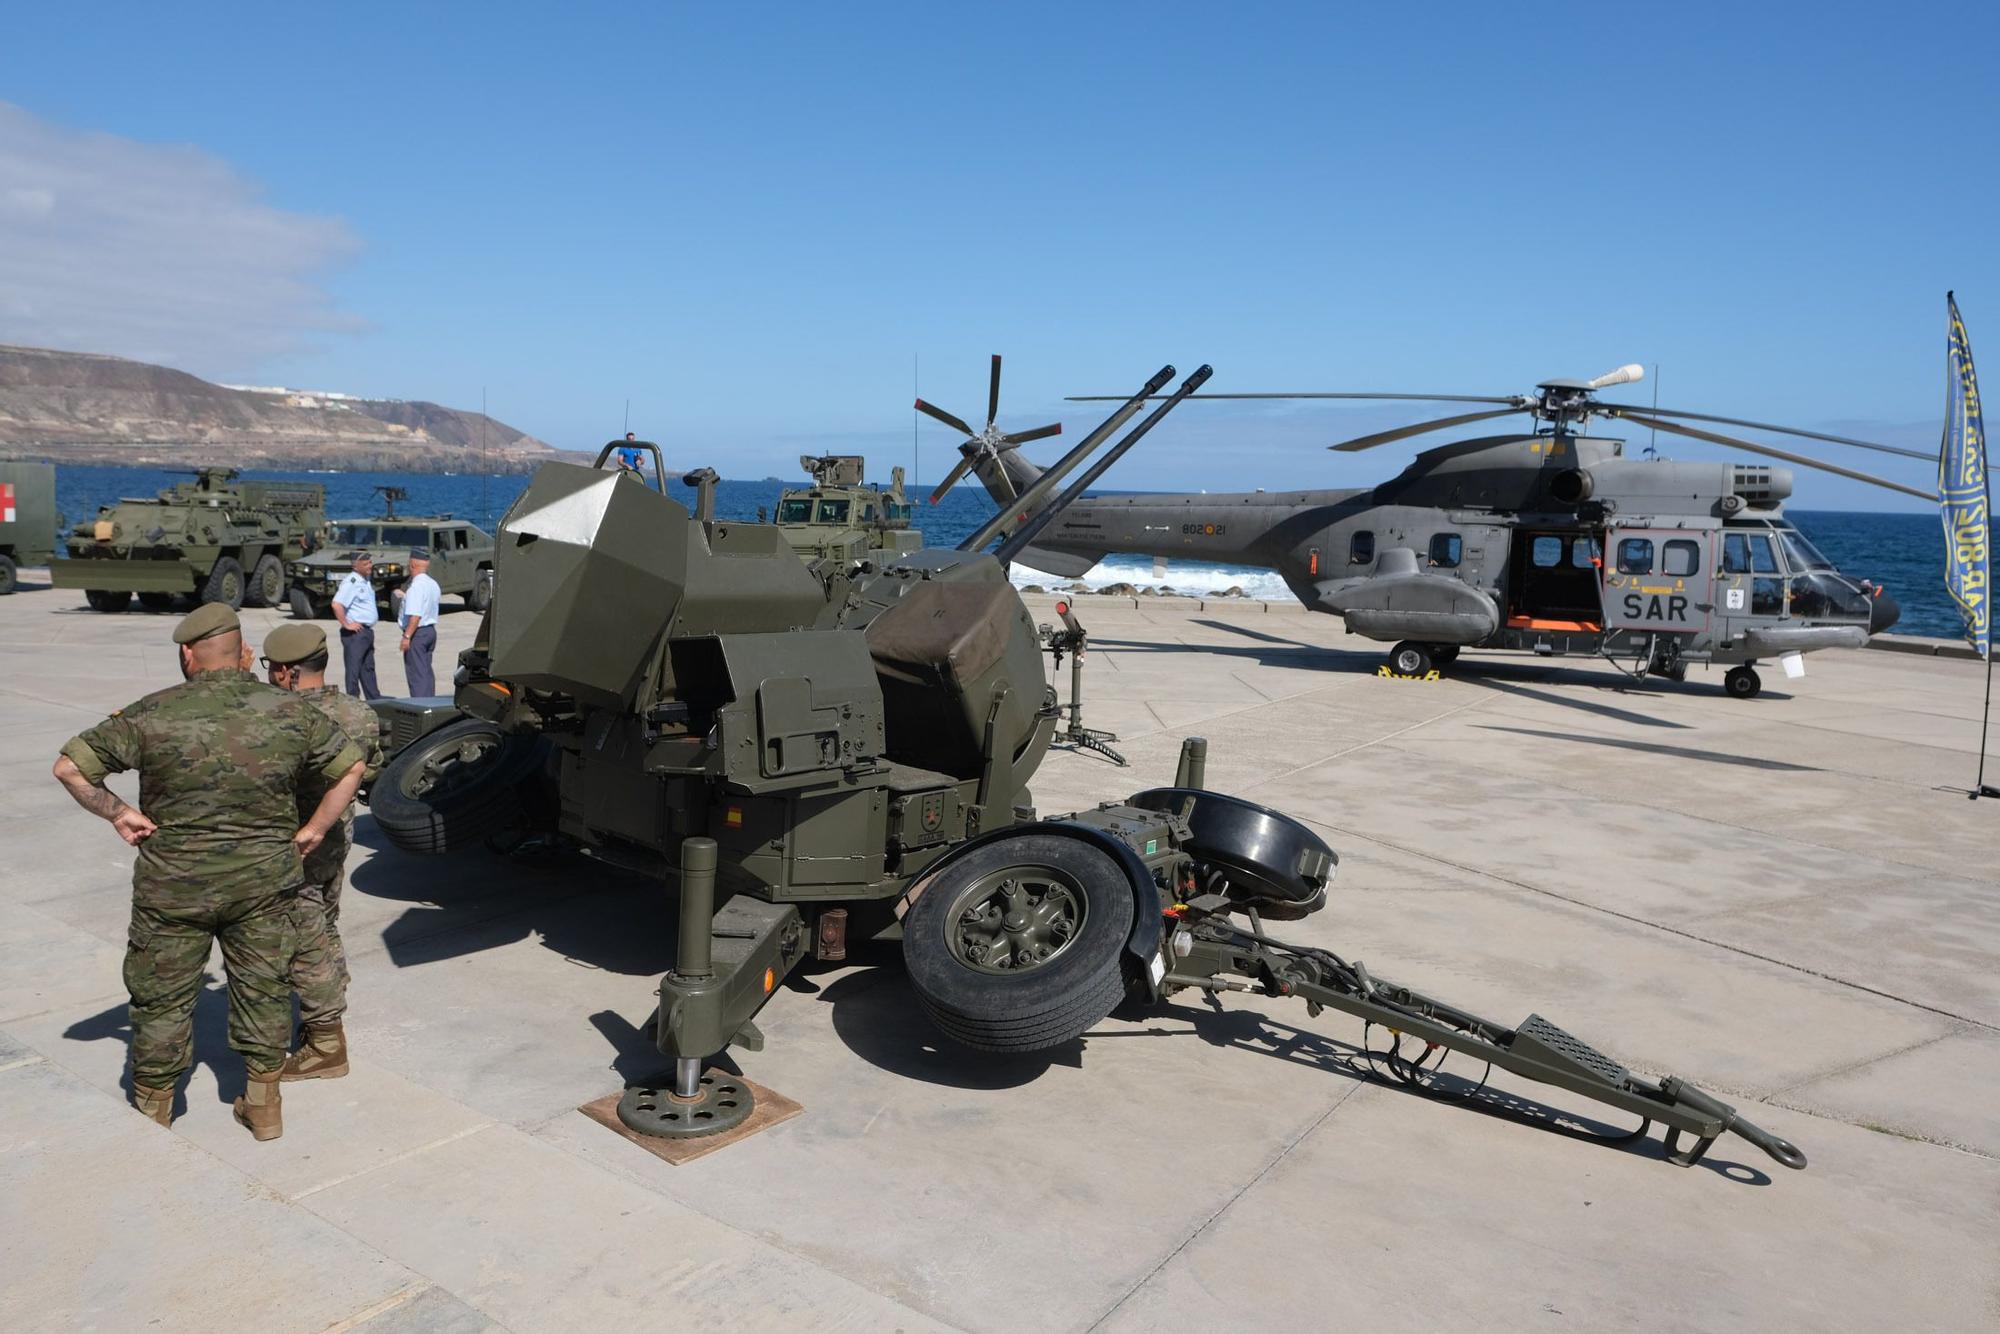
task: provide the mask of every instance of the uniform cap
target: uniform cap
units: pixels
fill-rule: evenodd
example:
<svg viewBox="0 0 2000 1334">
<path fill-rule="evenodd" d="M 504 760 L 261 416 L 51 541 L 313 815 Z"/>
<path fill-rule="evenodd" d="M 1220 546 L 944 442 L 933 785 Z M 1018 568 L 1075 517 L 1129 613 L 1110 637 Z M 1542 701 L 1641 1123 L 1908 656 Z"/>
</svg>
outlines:
<svg viewBox="0 0 2000 1334">
<path fill-rule="evenodd" d="M 421 547 L 414 547 L 409 551 L 408 559 L 412 561 L 423 560 L 428 560 L 432 557 L 429 549 Z"/>
<path fill-rule="evenodd" d="M 272 666 L 291 666 L 327 652 L 325 631 L 316 624 L 290 622 L 280 626 L 267 637 L 263 647 L 264 656 Z"/>
<path fill-rule="evenodd" d="M 236 612 L 225 603 L 206 603 L 183 618 L 172 633 L 174 642 L 185 645 L 226 633 L 240 632 L 240 622 Z"/>
</svg>

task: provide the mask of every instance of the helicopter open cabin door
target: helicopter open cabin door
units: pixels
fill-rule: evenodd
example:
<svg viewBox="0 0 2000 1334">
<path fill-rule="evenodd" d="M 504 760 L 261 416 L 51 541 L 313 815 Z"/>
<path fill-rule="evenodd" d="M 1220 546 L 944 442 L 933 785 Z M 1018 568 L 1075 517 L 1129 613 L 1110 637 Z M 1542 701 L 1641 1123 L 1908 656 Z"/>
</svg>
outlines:
<svg viewBox="0 0 2000 1334">
<path fill-rule="evenodd" d="M 1608 534 L 1608 548 L 1603 570 L 1603 600 L 1606 629 L 1692 634 L 1708 629 L 1713 605 L 1710 533 L 1698 530 L 1613 527 Z"/>
</svg>

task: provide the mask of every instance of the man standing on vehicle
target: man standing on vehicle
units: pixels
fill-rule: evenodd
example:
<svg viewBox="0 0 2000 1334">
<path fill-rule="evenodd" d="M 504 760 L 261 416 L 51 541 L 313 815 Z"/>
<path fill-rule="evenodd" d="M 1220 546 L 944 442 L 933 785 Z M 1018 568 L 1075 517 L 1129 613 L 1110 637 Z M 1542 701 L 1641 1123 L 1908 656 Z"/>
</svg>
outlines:
<svg viewBox="0 0 2000 1334">
<path fill-rule="evenodd" d="M 333 599 L 332 609 L 339 623 L 347 694 L 372 701 L 381 696 L 374 665 L 374 629 L 379 617 L 376 597 L 372 582 L 372 557 L 366 550 L 352 553 L 350 571 L 343 579 Z"/>
<path fill-rule="evenodd" d="M 298 900 L 304 857 L 318 847 L 357 792 L 365 768 L 359 751 L 323 712 L 241 671 L 241 623 L 228 605 L 210 602 L 183 618 L 174 631 L 184 682 L 146 697 L 65 743 L 53 774 L 81 807 L 109 823 L 137 853 L 124 977 L 130 1000 L 134 1106 L 163 1126 L 170 1125 L 176 1084 L 193 1062 L 193 1016 L 211 946 L 219 938 L 227 977 L 229 1045 L 244 1057 L 249 1085 L 235 1103 L 234 1116 L 262 1142 L 282 1134 L 280 1076 L 289 1043 L 290 993 L 286 978 L 301 924 Z M 139 772 L 138 810 L 103 786 L 109 773 Z M 322 785 L 323 794 L 302 825 L 297 800 L 308 783 Z"/>
<path fill-rule="evenodd" d="M 305 882 L 299 893 L 302 934 L 291 962 L 290 981 L 298 995 L 301 1030 L 294 1054 L 284 1063 L 283 1081 L 337 1077 L 349 1073 L 343 1023 L 349 974 L 337 926 L 346 857 L 352 845 L 354 810 L 350 803 L 322 843 L 304 858 Z M 359 749 L 364 760 L 363 786 L 374 782 L 383 764 L 379 723 L 372 707 L 325 682 L 329 651 L 322 628 L 314 624 L 288 623 L 273 631 L 265 642 L 263 662 L 271 685 L 300 696 L 328 717 Z M 315 781 L 302 788 L 297 800 L 303 816 L 317 809 L 325 784 Z"/>
<path fill-rule="evenodd" d="M 402 630 L 401 642 L 408 690 L 412 697 L 434 696 L 436 691 L 432 657 L 434 652 L 441 593 L 439 585 L 428 574 L 430 552 L 423 547 L 411 550 L 408 560 L 411 576 L 406 585 L 400 611 Z"/>
<path fill-rule="evenodd" d="M 616 451 L 620 470 L 638 471 L 641 469 L 642 454 L 637 445 L 635 433 L 628 431 L 625 436 L 625 444 Z"/>
</svg>

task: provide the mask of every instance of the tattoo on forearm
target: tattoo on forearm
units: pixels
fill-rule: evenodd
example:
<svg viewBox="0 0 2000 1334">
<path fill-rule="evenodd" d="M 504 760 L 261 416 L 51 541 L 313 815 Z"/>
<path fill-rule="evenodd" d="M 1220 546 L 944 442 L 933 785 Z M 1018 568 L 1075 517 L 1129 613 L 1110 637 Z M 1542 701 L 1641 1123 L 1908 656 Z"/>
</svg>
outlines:
<svg viewBox="0 0 2000 1334">
<path fill-rule="evenodd" d="M 118 796 L 100 784 L 91 783 L 78 772 L 64 775 L 63 784 L 80 807 L 106 821 L 112 820 L 126 807 L 126 803 Z"/>
</svg>

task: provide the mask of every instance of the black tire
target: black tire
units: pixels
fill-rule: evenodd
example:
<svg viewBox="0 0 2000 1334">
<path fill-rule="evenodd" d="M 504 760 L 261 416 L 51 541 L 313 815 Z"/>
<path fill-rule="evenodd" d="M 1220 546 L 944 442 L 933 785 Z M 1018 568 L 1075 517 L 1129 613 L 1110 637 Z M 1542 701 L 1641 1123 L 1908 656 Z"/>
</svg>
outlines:
<svg viewBox="0 0 2000 1334">
<path fill-rule="evenodd" d="M 240 609 L 243 605 L 246 589 L 244 573 L 239 562 L 232 557 L 222 556 L 217 559 L 199 595 L 200 603 L 222 603 L 233 609 Z"/>
<path fill-rule="evenodd" d="M 462 719 L 425 735 L 409 745 L 387 764 L 370 791 L 369 806 L 377 825 L 397 848 L 417 854 L 441 854 L 479 845 L 490 835 L 523 820 L 522 792 L 544 759 L 541 739 L 508 735 L 484 719 Z"/>
<path fill-rule="evenodd" d="M 1439 666 L 1447 665 L 1457 660 L 1460 654 L 1461 646 L 1447 644 L 1431 646 L 1431 656 L 1435 664 Z"/>
<path fill-rule="evenodd" d="M 1432 654 L 1426 645 L 1413 641 L 1403 641 L 1395 646 L 1390 655 L 1391 670 L 1404 677 L 1422 677 L 1433 669 Z"/>
<path fill-rule="evenodd" d="M 1761 679 L 1758 673 L 1747 664 L 1730 669 L 1725 675 L 1724 682 L 1725 690 L 1730 697 L 1737 699 L 1747 699 L 1755 697 L 1761 691 Z"/>
<path fill-rule="evenodd" d="M 278 607 L 285 601 L 286 586 L 283 563 L 275 556 L 267 554 L 257 562 L 246 585 L 244 600 L 246 605 L 257 607 Z"/>
<path fill-rule="evenodd" d="M 1181 847 L 1196 859 L 1196 874 L 1204 884 L 1209 873 L 1219 872 L 1227 882 L 1232 903 L 1257 910 L 1265 918 L 1296 921 L 1323 907 L 1340 857 L 1315 831 L 1288 815 L 1238 798 L 1202 789 L 1168 787 L 1146 790 L 1129 798 L 1129 805 L 1154 811 L 1178 812 L 1186 807 L 1189 835 Z"/>
<path fill-rule="evenodd" d="M 1015 1053 L 1045 1050 L 1073 1041 L 1109 1015 L 1125 995 L 1127 983 L 1120 957 L 1134 921 L 1134 889 L 1124 868 L 1109 854 L 1077 838 L 1026 831 L 975 848 L 939 874 L 904 918 L 903 955 L 913 987 L 928 1017 L 945 1036 L 974 1049 Z M 962 939 L 950 934 L 996 876 L 1014 871 L 1059 882 L 1083 908 L 1081 925 L 1046 959 L 1015 971 L 995 971 L 964 960 Z"/>
<path fill-rule="evenodd" d="M 137 595 L 140 608 L 150 612 L 170 611 L 174 607 L 175 594 L 156 592 L 144 592 Z"/>
<path fill-rule="evenodd" d="M 18 576 L 16 563 L 10 556 L 0 553 L 0 596 L 11 595 L 17 587 Z"/>
<path fill-rule="evenodd" d="M 293 617 L 298 620 L 310 620 L 317 619 L 317 610 L 311 598 L 302 588 L 294 587 L 288 590 L 287 601 Z"/>
<path fill-rule="evenodd" d="M 86 590 L 86 601 L 90 607 L 102 613 L 115 614 L 125 612 L 130 606 L 133 595 L 127 591 Z"/>
<path fill-rule="evenodd" d="M 493 594 L 493 572 L 489 569 L 482 569 L 476 573 L 473 586 L 466 596 L 466 605 L 474 613 L 483 614 L 490 608 Z"/>
</svg>

